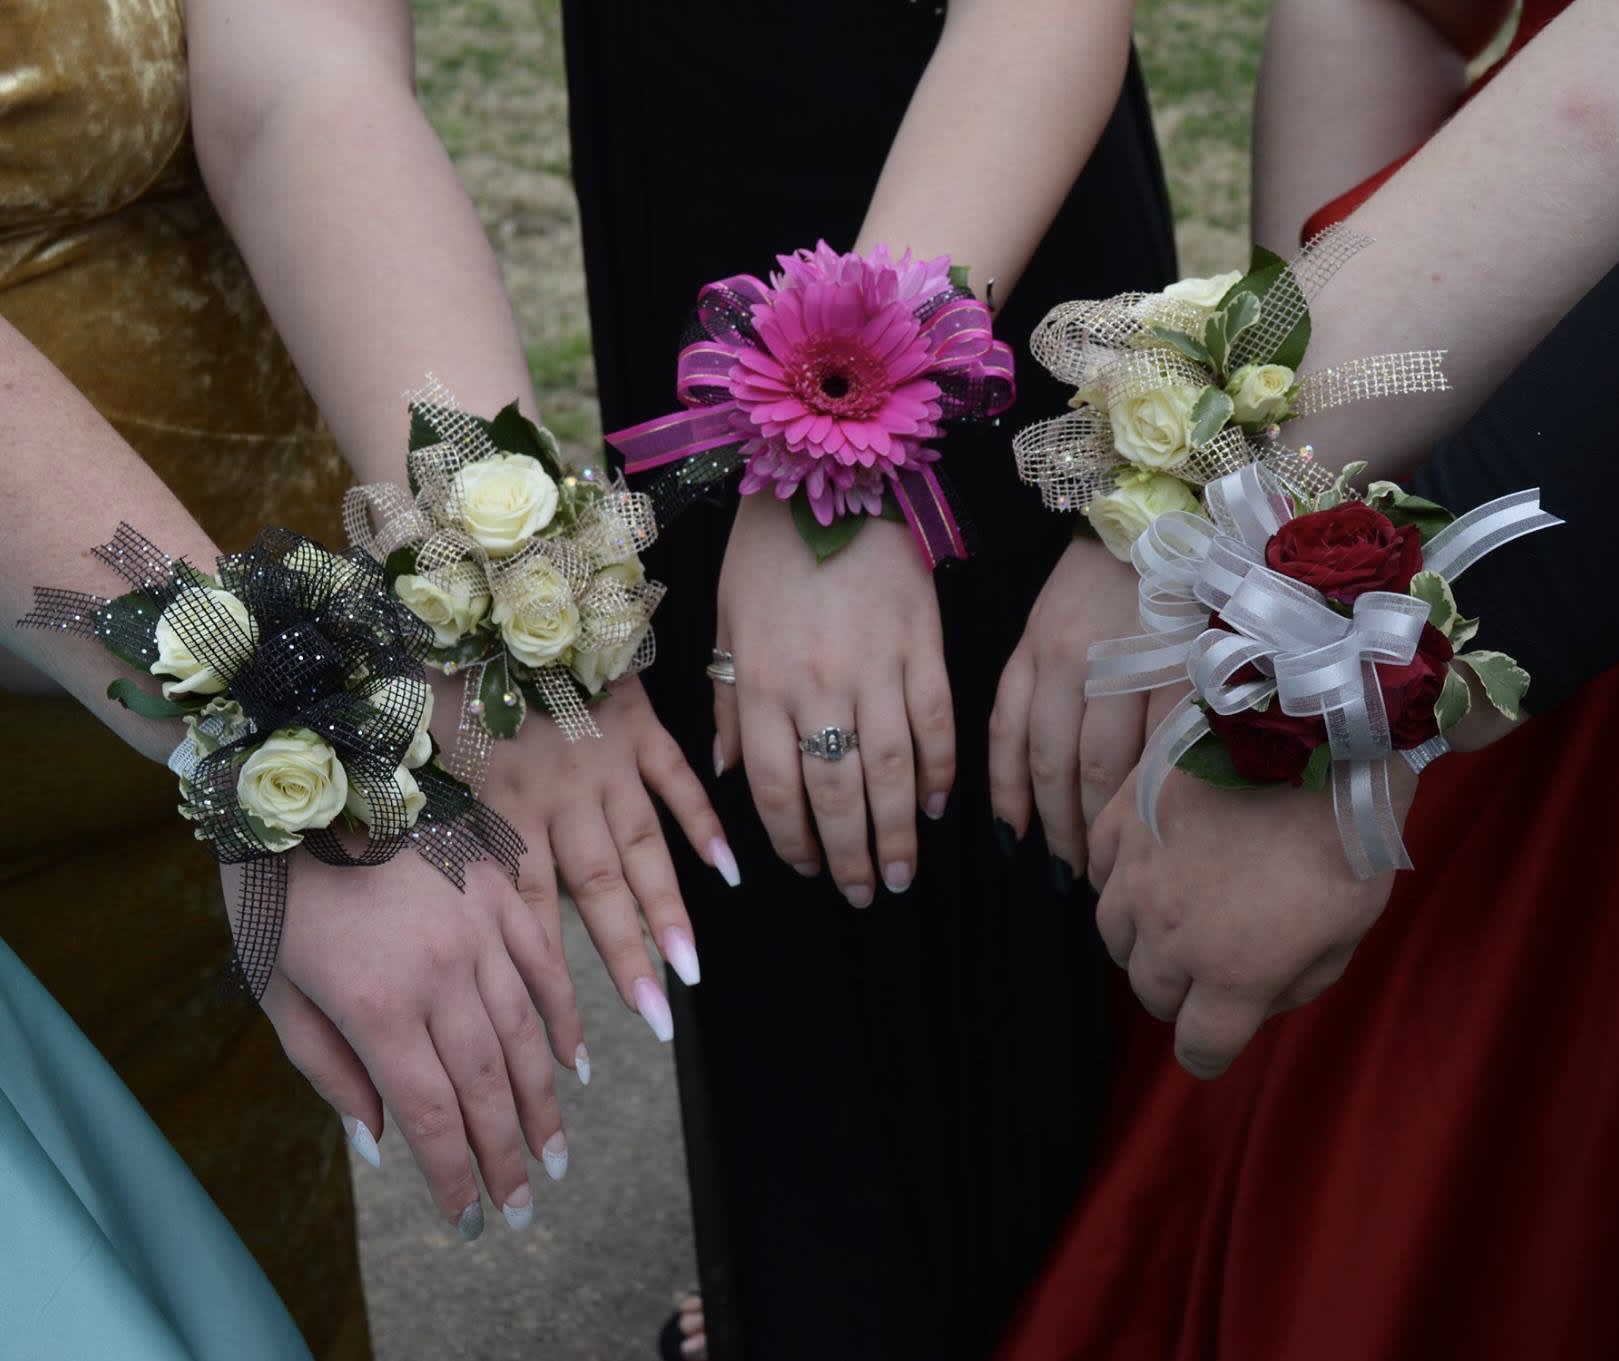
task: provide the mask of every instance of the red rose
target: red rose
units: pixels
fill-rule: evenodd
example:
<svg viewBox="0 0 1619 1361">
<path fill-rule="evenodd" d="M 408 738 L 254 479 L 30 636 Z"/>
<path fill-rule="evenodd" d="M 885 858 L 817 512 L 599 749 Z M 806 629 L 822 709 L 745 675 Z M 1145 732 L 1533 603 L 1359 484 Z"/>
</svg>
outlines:
<svg viewBox="0 0 1619 1361">
<path fill-rule="evenodd" d="M 1437 735 L 1438 730 L 1434 707 L 1441 693 L 1453 650 L 1449 640 L 1429 622 L 1424 627 L 1411 662 L 1404 666 L 1380 665 L 1375 667 L 1390 728 L 1392 744 L 1396 750 L 1412 748 Z"/>
<path fill-rule="evenodd" d="M 1330 601 L 1347 604 L 1368 591 L 1407 592 L 1413 575 L 1422 569 L 1421 536 L 1415 525 L 1396 527 L 1388 518 L 1362 502 L 1347 502 L 1335 508 L 1303 515 L 1284 524 L 1266 545 L 1266 564 L 1275 571 L 1317 589 Z"/>
<path fill-rule="evenodd" d="M 1253 781 L 1290 781 L 1295 785 L 1301 785 L 1303 773 L 1313 751 L 1327 741 L 1326 723 L 1320 716 L 1294 717 L 1283 713 L 1275 698 L 1264 711 L 1251 709 L 1225 717 L 1211 710 L 1205 715 L 1212 730 L 1225 744 L 1237 773 Z"/>
</svg>

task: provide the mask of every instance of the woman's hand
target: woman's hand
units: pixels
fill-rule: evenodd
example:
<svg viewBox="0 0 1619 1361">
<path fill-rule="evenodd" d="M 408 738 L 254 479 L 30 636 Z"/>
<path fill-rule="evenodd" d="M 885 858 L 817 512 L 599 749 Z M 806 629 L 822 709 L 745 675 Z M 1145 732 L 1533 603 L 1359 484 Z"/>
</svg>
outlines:
<svg viewBox="0 0 1619 1361">
<path fill-rule="evenodd" d="M 905 892 L 916 874 L 918 804 L 933 818 L 941 816 L 955 775 L 954 721 L 934 586 L 905 527 L 871 518 L 848 545 L 820 566 L 793 527 L 788 506 L 766 495 L 743 497 L 727 548 L 718 594 L 718 646 L 735 654 L 736 686 L 715 685 L 716 769 L 722 771 L 741 757 L 758 811 L 778 855 L 807 877 L 820 873 L 823 852 L 837 886 L 855 908 L 870 906 L 876 890 L 868 824 L 875 829 L 877 864 L 889 892 Z M 836 762 L 801 753 L 798 740 L 830 727 L 858 733 L 860 745 Z"/>
<path fill-rule="evenodd" d="M 642 916 L 666 959 L 686 984 L 697 984 L 700 974 L 694 936 L 650 791 L 666 804 L 699 856 L 735 887 L 740 881 L 737 865 L 707 795 L 676 743 L 658 721 L 638 679 L 616 683 L 610 696 L 592 709 L 603 736 L 570 743 L 546 716 L 534 712 L 515 739 L 495 742 L 483 797 L 513 824 L 528 844 L 518 883 L 518 893 L 553 941 L 561 942 L 558 873 L 573 900 L 625 1004 L 640 1013 L 659 1040 L 668 1041 L 674 1032 L 671 1011 L 643 937 Z M 438 713 L 458 714 L 459 698 L 440 689 Z"/>
<path fill-rule="evenodd" d="M 1086 872 L 1087 829 L 1128 776 L 1145 742 L 1146 695 L 1125 695 L 1085 702 L 1084 691 L 1087 651 L 1094 642 L 1139 633 L 1136 572 L 1095 540 L 1076 539 L 1058 562 L 1031 610 L 1025 632 L 1004 669 L 990 723 L 990 771 L 992 803 L 1004 836 L 1021 840 L 1028 828 L 1032 801 L 1043 826 L 1058 891 L 1066 894 L 1075 877 Z"/>
<path fill-rule="evenodd" d="M 297 852 L 289 868 L 286 912 L 278 962 L 261 1003 L 292 1062 L 339 1112 L 353 1145 L 375 1165 L 385 1106 L 392 1111 L 441 1211 L 468 1241 L 483 1231 L 483 1211 L 471 1164 L 475 1156 L 485 1186 L 513 1229 L 526 1228 L 534 1213 L 523 1143 L 559 1178 L 566 1169 L 567 1147 L 546 1036 L 564 1064 L 583 1051 L 581 1027 L 560 946 L 496 865 L 485 861 L 468 866 L 464 893 L 407 850 L 378 867 L 339 869 Z M 227 866 L 222 875 L 228 904 L 235 906 L 241 869 Z"/>
</svg>

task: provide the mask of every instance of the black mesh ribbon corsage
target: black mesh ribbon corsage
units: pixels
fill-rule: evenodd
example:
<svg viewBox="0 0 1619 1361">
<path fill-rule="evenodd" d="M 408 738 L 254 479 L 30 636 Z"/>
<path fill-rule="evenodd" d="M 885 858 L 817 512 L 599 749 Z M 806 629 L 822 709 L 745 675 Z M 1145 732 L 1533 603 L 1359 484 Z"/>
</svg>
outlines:
<svg viewBox="0 0 1619 1361">
<path fill-rule="evenodd" d="M 525 845 L 512 827 L 441 766 L 428 726 L 433 704 L 422 661 L 433 635 L 393 594 L 381 566 L 362 552 L 335 554 L 291 530 L 266 528 L 248 551 L 219 558 L 216 577 L 167 555 L 125 523 L 110 542 L 93 550 L 133 588 L 117 598 L 36 587 L 34 609 L 18 623 L 96 638 L 120 660 L 163 681 L 160 699 L 125 676 L 112 682 L 107 695 L 148 718 L 180 720 L 187 730 L 168 761 L 180 781 L 181 811 L 221 863 L 244 866 L 231 975 L 257 1002 L 272 976 L 284 917 L 288 853 L 300 845 L 328 865 L 380 865 L 409 844 L 460 889 L 469 863 L 490 858 L 514 878 Z"/>
</svg>

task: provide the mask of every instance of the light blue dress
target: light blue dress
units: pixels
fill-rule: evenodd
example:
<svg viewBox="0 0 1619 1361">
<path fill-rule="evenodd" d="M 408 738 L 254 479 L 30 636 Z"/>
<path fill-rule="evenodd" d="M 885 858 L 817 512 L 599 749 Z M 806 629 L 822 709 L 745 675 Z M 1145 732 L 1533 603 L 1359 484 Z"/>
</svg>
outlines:
<svg viewBox="0 0 1619 1361">
<path fill-rule="evenodd" d="M 0 1361 L 310 1361 L 310 1354 L 274 1291 L 235 1233 L 112 1069 L 6 945 L 0 941 Z"/>
</svg>

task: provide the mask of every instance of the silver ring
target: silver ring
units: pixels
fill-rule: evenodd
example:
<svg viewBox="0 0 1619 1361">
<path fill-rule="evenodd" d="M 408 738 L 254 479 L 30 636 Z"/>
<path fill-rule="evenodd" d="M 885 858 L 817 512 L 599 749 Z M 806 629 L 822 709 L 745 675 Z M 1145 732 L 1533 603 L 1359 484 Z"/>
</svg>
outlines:
<svg viewBox="0 0 1619 1361">
<path fill-rule="evenodd" d="M 840 761 L 850 751 L 859 749 L 859 736 L 857 732 L 844 730 L 837 727 L 828 727 L 818 733 L 800 738 L 799 749 L 806 755 L 831 762 Z"/>
<path fill-rule="evenodd" d="M 736 676 L 733 652 L 715 647 L 711 652 L 711 659 L 705 670 L 709 679 L 715 682 L 732 686 L 736 686 Z"/>
</svg>

